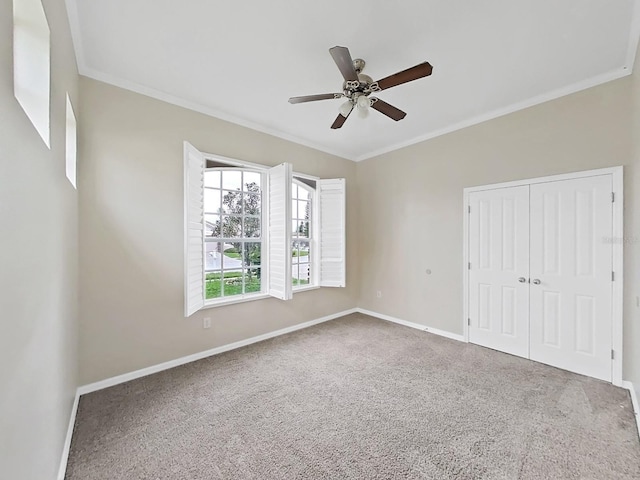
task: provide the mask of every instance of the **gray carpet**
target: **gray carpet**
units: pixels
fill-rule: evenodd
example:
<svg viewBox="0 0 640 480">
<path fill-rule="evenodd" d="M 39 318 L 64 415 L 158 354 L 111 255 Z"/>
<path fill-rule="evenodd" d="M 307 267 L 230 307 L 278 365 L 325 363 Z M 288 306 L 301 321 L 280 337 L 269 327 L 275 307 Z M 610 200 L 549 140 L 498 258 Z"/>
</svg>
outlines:
<svg viewBox="0 0 640 480">
<path fill-rule="evenodd" d="M 472 345 L 468 345 L 362 315 L 356 314 L 81 397 L 66 478 L 75 480 L 162 479 L 596 479 L 640 479 L 640 445 L 628 392 L 606 383 Z"/>
</svg>

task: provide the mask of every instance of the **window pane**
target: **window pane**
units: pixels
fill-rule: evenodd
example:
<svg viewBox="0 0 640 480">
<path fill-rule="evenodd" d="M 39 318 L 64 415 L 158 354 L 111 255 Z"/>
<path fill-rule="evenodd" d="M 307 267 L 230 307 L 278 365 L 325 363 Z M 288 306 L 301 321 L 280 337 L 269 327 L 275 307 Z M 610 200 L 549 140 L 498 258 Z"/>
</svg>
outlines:
<svg viewBox="0 0 640 480">
<path fill-rule="evenodd" d="M 240 216 L 228 216 L 226 215 L 222 217 L 222 232 L 221 236 L 225 238 L 240 238 L 242 234 L 242 224 Z"/>
<path fill-rule="evenodd" d="M 226 297 L 235 295 L 239 295 L 243 293 L 243 275 L 242 270 L 235 270 L 231 271 L 223 271 L 223 280 L 224 296 Z"/>
<path fill-rule="evenodd" d="M 254 217 L 244 217 L 244 238 L 260 238 L 261 234 L 260 225 L 260 218 Z"/>
<path fill-rule="evenodd" d="M 215 190 L 206 188 L 204 191 L 204 211 L 207 213 L 219 213 L 221 205 L 220 190 Z"/>
<path fill-rule="evenodd" d="M 244 276 L 245 288 L 245 293 L 253 293 L 261 291 L 261 268 L 249 268 L 245 270 Z"/>
<path fill-rule="evenodd" d="M 221 186 L 221 171 L 205 171 L 204 176 L 204 183 L 205 187 L 220 188 Z"/>
<path fill-rule="evenodd" d="M 299 190 L 298 198 L 302 200 L 311 200 L 311 192 L 308 190 L 304 188 L 300 187 Z"/>
<path fill-rule="evenodd" d="M 222 253 L 221 255 L 222 248 L 222 244 L 219 242 L 205 242 L 205 270 L 208 271 L 214 270 L 218 270 L 222 268 Z"/>
<path fill-rule="evenodd" d="M 244 195 L 244 215 L 254 215 L 261 216 L 261 196 L 260 192 L 253 192 Z"/>
<path fill-rule="evenodd" d="M 207 273 L 205 281 L 205 298 L 207 299 L 220 298 L 222 295 L 221 275 L 220 271 L 215 273 Z"/>
<path fill-rule="evenodd" d="M 244 265 L 252 267 L 261 265 L 261 243 L 257 242 L 246 242 L 244 248 Z"/>
<path fill-rule="evenodd" d="M 224 246 L 223 263 L 222 268 L 226 269 L 238 269 L 242 264 L 242 243 L 235 244 L 225 243 Z"/>
<path fill-rule="evenodd" d="M 260 191 L 262 175 L 260 173 L 252 172 L 244 172 L 244 190 L 250 192 Z"/>
<path fill-rule="evenodd" d="M 293 183 L 292 186 L 292 198 L 294 199 L 298 198 L 298 187 L 296 183 Z"/>
<path fill-rule="evenodd" d="M 291 217 L 294 219 L 298 218 L 297 207 L 297 200 L 293 199 L 295 200 L 292 200 L 291 213 Z"/>
<path fill-rule="evenodd" d="M 298 283 L 300 285 L 307 285 L 309 284 L 310 274 L 310 265 L 308 264 L 300 264 L 299 266 Z"/>
<path fill-rule="evenodd" d="M 299 220 L 298 223 L 297 229 L 297 233 L 298 237 L 307 238 L 309 237 L 309 221 Z"/>
<path fill-rule="evenodd" d="M 310 250 L 308 241 L 298 240 L 298 246 L 299 252 L 300 262 L 308 262 L 309 260 L 309 254 Z"/>
<path fill-rule="evenodd" d="M 226 170 L 222 172 L 222 187 L 227 190 L 241 190 L 242 186 L 242 172 L 239 170 Z"/>
<path fill-rule="evenodd" d="M 310 203 L 306 201 L 298 201 L 298 216 L 294 218 L 305 219 L 309 219 L 310 217 Z"/>
<path fill-rule="evenodd" d="M 299 261 L 299 257 L 298 242 L 299 241 L 295 240 L 292 243 L 292 264 L 297 264 Z"/>
<path fill-rule="evenodd" d="M 231 214 L 242 214 L 242 193 L 237 191 L 223 191 L 222 206 L 222 213 Z"/>
<path fill-rule="evenodd" d="M 205 214 L 205 237 L 220 237 L 220 215 L 215 215 Z"/>
</svg>

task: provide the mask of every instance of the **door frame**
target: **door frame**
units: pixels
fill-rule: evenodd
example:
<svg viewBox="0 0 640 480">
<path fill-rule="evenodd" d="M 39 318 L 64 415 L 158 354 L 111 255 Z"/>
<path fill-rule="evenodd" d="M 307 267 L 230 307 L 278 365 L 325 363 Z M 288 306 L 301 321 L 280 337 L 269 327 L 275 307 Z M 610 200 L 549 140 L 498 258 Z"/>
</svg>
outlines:
<svg viewBox="0 0 640 480">
<path fill-rule="evenodd" d="M 614 353 L 612 361 L 612 385 L 622 386 L 623 350 L 623 291 L 624 283 L 623 246 L 624 224 L 623 213 L 624 205 L 623 166 L 612 167 L 513 181 L 463 188 L 463 316 L 462 320 L 464 341 L 469 343 L 469 271 L 468 267 L 469 257 L 469 195 L 475 192 L 527 185 L 567 180 L 604 175 L 612 175 L 612 188 L 614 196 L 612 223 L 612 266 L 615 280 L 611 282 L 612 288 L 612 346 Z"/>
</svg>

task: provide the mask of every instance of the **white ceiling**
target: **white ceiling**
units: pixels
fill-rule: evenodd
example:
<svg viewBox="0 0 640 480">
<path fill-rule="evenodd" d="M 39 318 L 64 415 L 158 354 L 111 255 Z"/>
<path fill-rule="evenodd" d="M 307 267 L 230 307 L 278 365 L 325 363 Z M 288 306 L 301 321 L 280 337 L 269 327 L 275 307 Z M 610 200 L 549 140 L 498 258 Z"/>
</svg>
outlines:
<svg viewBox="0 0 640 480">
<path fill-rule="evenodd" d="M 210 0 L 66 0 L 81 74 L 354 160 L 360 160 L 629 74 L 638 40 L 637 0 L 406 0 L 399 2 L 384 0 L 293 0 L 256 0 L 234 1 Z M 342 100 L 332 100 L 294 105 L 286 101 L 292 96 L 341 91 L 342 78 L 327 49 L 335 45 L 348 46 L 353 56 L 367 60 L 365 72 L 375 80 L 428 60 L 434 67 L 434 75 L 378 93 L 380 98 L 407 112 L 406 118 L 397 123 L 373 110 L 367 120 L 352 115 L 341 130 L 330 130 Z"/>
</svg>

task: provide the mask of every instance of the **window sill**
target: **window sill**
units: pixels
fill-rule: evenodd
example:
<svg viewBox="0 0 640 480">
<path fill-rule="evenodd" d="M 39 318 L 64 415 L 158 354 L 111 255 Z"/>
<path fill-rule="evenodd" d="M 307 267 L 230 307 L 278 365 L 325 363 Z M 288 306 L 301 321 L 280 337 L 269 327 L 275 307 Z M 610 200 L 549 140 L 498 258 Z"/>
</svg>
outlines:
<svg viewBox="0 0 640 480">
<path fill-rule="evenodd" d="M 205 309 L 223 306 L 234 304 L 241 303 L 269 298 L 273 298 L 269 294 L 263 293 L 255 293 L 257 294 L 244 295 L 240 295 L 221 299 L 211 300 L 206 300 L 203 309 Z"/>
<path fill-rule="evenodd" d="M 293 290 L 294 295 L 295 293 L 307 291 L 314 290 L 321 288 L 320 286 L 316 285 L 308 285 L 310 286 L 294 287 Z"/>
<path fill-rule="evenodd" d="M 270 298 L 274 298 L 270 295 L 265 293 L 255 293 L 257 294 L 241 295 L 220 299 L 205 301 L 203 308 L 204 309 L 212 308 L 229 305 Z M 295 294 L 296 293 L 319 289 L 322 287 L 315 285 L 310 286 L 296 287 L 291 291 Z"/>
</svg>

